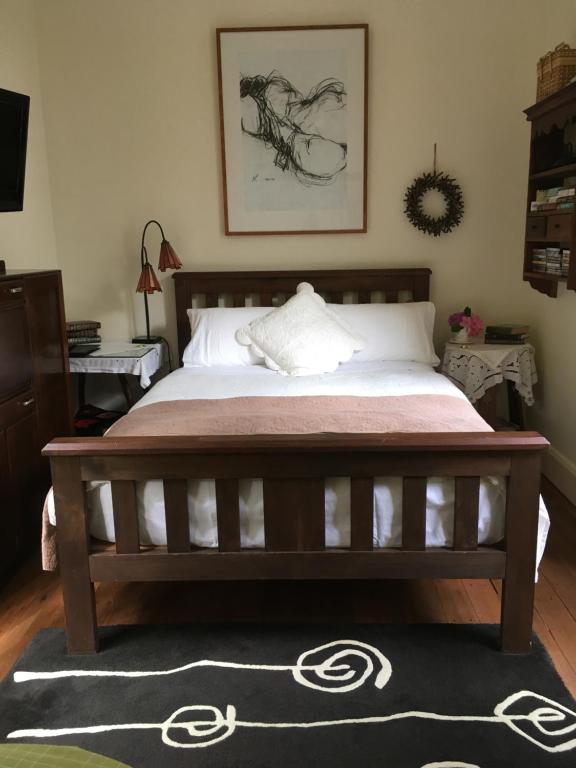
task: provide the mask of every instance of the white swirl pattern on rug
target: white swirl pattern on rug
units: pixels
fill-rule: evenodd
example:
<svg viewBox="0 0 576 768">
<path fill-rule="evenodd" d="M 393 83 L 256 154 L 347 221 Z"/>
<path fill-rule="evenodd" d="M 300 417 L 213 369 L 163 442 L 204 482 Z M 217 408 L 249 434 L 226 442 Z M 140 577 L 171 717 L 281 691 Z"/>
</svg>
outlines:
<svg viewBox="0 0 576 768">
<path fill-rule="evenodd" d="M 305 652 L 299 656 L 295 665 L 263 665 L 207 660 L 199 660 L 173 669 L 149 671 L 81 670 L 64 670 L 49 672 L 31 672 L 19 671 L 14 673 L 13 678 L 16 683 L 74 677 L 104 677 L 137 678 L 174 675 L 200 667 L 211 667 L 278 672 L 291 672 L 296 682 L 304 686 L 325 692 L 336 693 L 345 693 L 360 688 L 375 671 L 374 686 L 380 690 L 387 684 L 392 673 L 390 662 L 379 650 L 368 644 L 354 640 L 339 640 L 328 643 Z M 346 659 L 351 657 L 360 660 L 365 667 L 361 672 L 346 663 Z M 325 658 L 327 651 L 335 650 Z M 308 679 L 315 676 L 318 680 Z"/>
<path fill-rule="evenodd" d="M 206 748 L 231 737 L 237 728 L 256 729 L 308 729 L 378 724 L 407 719 L 449 722 L 471 722 L 504 725 L 537 747 L 549 753 L 565 752 L 576 748 L 576 713 L 564 706 L 536 693 L 520 690 L 496 705 L 492 715 L 448 715 L 414 710 L 387 715 L 302 722 L 263 722 L 238 720 L 236 707 L 230 704 L 223 710 L 210 705 L 197 704 L 180 707 L 161 723 L 130 723 L 104 724 L 65 728 L 34 728 L 14 731 L 7 735 L 9 739 L 44 738 L 81 734 L 96 734 L 116 731 L 139 730 L 160 730 L 163 744 L 180 749 Z M 374 686 L 381 690 L 390 679 L 393 670 L 389 661 L 377 648 L 355 640 L 339 640 L 319 646 L 300 655 L 295 665 L 263 665 L 207 660 L 200 660 L 174 669 L 151 671 L 63 670 L 51 672 L 16 672 L 13 679 L 18 683 L 74 677 L 112 677 L 137 678 L 176 674 L 200 667 L 207 667 L 276 672 L 291 672 L 295 681 L 303 686 L 326 693 L 345 693 L 361 687 L 374 673 Z M 470 765 L 464 762 L 427 763 L 423 768 L 445 768 Z M 362 663 L 362 669 L 356 669 L 345 661 L 353 659 Z M 186 736 L 186 741 L 176 740 L 179 733 Z"/>
<path fill-rule="evenodd" d="M 410 711 L 381 716 L 300 722 L 263 722 L 238 720 L 236 708 L 232 705 L 227 705 L 225 713 L 217 707 L 206 705 L 192 705 L 181 707 L 160 723 L 128 723 L 52 729 L 27 729 L 11 732 L 7 738 L 47 738 L 70 735 L 102 733 L 116 731 L 157 729 L 161 731 L 163 744 L 181 749 L 202 748 L 209 747 L 230 737 L 238 728 L 261 729 L 310 729 L 352 725 L 381 724 L 404 719 L 417 719 L 450 722 L 472 722 L 498 724 L 505 724 L 537 746 L 551 753 L 564 752 L 576 748 L 576 739 L 560 740 L 555 744 L 548 744 L 538 740 L 522 729 L 522 724 L 529 724 L 548 737 L 562 737 L 575 732 L 576 728 L 576 713 L 551 700 L 529 691 L 522 691 L 514 694 L 498 705 L 493 716 L 480 716 L 468 715 L 458 716 L 418 711 Z M 521 698 L 534 699 L 544 705 L 523 714 L 512 714 L 506 711 L 506 706 L 517 703 Z M 563 722 L 569 719 L 569 724 L 558 730 L 546 729 L 546 724 Z M 182 730 L 190 741 L 177 741 L 174 734 Z"/>
<path fill-rule="evenodd" d="M 461 762 L 447 761 L 438 762 L 428 763 L 420 768 L 481 768 L 474 764 L 467 763 Z"/>
</svg>

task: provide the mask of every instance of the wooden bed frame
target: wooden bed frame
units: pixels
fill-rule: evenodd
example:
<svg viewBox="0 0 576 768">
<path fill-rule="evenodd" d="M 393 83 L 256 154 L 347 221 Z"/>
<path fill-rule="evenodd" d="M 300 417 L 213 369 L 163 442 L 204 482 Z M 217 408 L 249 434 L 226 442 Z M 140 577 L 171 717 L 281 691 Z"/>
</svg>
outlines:
<svg viewBox="0 0 576 768">
<path fill-rule="evenodd" d="M 504 580 L 501 621 L 502 650 L 514 653 L 529 652 L 531 638 L 541 459 L 548 442 L 535 432 L 344 434 L 219 436 L 66 438 L 53 440 L 42 452 L 50 457 L 58 522 L 58 542 L 69 652 L 92 653 L 98 649 L 94 581 L 123 581 L 278 579 L 496 578 Z M 430 270 L 424 269 L 289 272 L 175 273 L 179 358 L 191 334 L 186 312 L 195 296 L 204 296 L 206 306 L 217 306 L 220 295 L 236 306 L 244 305 L 247 296 L 257 296 L 263 307 L 294 293 L 297 283 L 306 279 L 333 302 L 342 302 L 344 292 L 353 292 L 358 303 L 371 302 L 371 292 L 381 292 L 387 302 L 397 302 L 404 291 L 414 300 L 428 300 Z M 382 476 L 403 477 L 402 546 L 396 549 L 373 548 L 373 478 Z M 189 541 L 186 487 L 187 478 L 215 478 L 219 550 L 194 548 Z M 454 543 L 452 548 L 425 547 L 426 483 L 430 476 L 455 477 Z M 506 542 L 500 548 L 478 546 L 479 478 L 490 474 L 507 477 Z M 151 479 L 163 479 L 168 546 L 140 549 L 135 483 Z M 351 478 L 351 543 L 349 549 L 326 549 L 324 537 L 324 485 L 327 477 Z M 102 552 L 92 544 L 88 531 L 84 485 L 91 481 L 111 481 L 117 544 Z M 242 478 L 263 478 L 264 498 L 265 550 L 241 549 L 240 538 L 238 484 Z"/>
</svg>

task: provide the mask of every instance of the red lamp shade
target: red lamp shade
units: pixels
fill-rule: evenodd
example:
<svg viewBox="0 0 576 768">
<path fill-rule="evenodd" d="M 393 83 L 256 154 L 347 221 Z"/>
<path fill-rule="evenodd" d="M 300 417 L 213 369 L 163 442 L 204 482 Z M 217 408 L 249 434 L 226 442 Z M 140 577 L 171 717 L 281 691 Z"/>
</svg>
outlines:
<svg viewBox="0 0 576 768">
<path fill-rule="evenodd" d="M 182 263 L 168 240 L 163 239 L 161 243 L 158 268 L 162 272 L 166 271 L 167 268 L 172 269 L 179 269 L 182 267 Z"/>
<path fill-rule="evenodd" d="M 157 291 L 161 292 L 160 284 L 152 267 L 149 263 L 143 265 L 136 292 L 139 292 L 147 294 L 151 294 Z"/>
</svg>

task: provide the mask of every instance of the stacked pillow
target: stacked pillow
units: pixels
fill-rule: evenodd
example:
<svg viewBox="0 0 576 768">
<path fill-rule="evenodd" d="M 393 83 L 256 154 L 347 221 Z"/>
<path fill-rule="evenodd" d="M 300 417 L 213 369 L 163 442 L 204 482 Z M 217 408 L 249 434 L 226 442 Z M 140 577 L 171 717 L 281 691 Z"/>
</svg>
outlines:
<svg viewBox="0 0 576 768">
<path fill-rule="evenodd" d="M 308 283 L 300 283 L 296 294 L 281 307 L 206 308 L 188 310 L 192 335 L 183 357 L 184 366 L 242 366 L 263 364 L 284 375 L 302 376 L 334 371 L 340 363 L 353 359 L 359 361 L 410 361 L 433 365 L 440 363 L 434 350 L 432 337 L 435 313 L 434 305 L 429 302 L 393 304 L 359 304 L 327 305 Z"/>
<path fill-rule="evenodd" d="M 284 375 L 302 376 L 335 371 L 340 363 L 350 360 L 354 353 L 364 347 L 365 341 L 353 332 L 344 319 L 330 309 L 309 283 L 300 283 L 297 288 L 297 293 L 282 306 L 240 328 L 235 335 L 237 342 L 248 347 L 254 354 L 263 359 L 267 367 Z"/>
<path fill-rule="evenodd" d="M 263 361 L 247 347 L 239 344 L 235 339 L 235 332 L 242 326 L 273 311 L 273 307 L 255 307 L 189 309 L 187 313 L 190 321 L 191 331 L 191 339 L 184 352 L 182 360 L 185 367 L 206 366 L 240 366 L 257 365 Z"/>
<path fill-rule="evenodd" d="M 352 304 L 332 305 L 336 314 L 366 340 L 366 346 L 353 357 L 356 361 L 411 361 L 435 366 L 440 362 L 435 352 L 433 342 L 433 334 L 435 315 L 435 305 L 430 302 L 390 303 L 388 304 Z"/>
</svg>

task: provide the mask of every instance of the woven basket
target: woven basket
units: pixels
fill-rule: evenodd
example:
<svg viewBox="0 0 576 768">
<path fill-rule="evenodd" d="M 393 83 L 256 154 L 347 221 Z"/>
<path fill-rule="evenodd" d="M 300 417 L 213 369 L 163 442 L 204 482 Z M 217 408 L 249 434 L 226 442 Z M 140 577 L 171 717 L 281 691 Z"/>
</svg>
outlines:
<svg viewBox="0 0 576 768">
<path fill-rule="evenodd" d="M 537 89 L 537 102 L 554 93 L 566 85 L 576 76 L 576 49 L 571 49 L 569 45 L 565 43 L 561 43 L 554 50 L 549 52 L 539 60 L 537 67 L 538 76 Z"/>
</svg>

